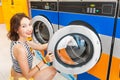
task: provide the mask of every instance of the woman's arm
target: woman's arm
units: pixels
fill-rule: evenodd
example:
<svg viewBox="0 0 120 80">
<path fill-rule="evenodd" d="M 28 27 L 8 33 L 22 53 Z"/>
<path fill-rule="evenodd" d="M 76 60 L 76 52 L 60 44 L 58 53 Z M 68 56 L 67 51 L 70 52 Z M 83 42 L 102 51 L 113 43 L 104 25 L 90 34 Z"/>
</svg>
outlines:
<svg viewBox="0 0 120 80">
<path fill-rule="evenodd" d="M 27 43 L 32 49 L 39 50 L 46 50 L 48 45 L 48 43 L 44 44 L 36 43 L 32 41 L 27 41 Z"/>
<path fill-rule="evenodd" d="M 14 55 L 16 60 L 18 61 L 19 64 L 22 71 L 23 76 L 25 77 L 26 79 L 28 79 L 32 77 L 35 75 L 35 73 L 39 71 L 39 68 L 41 68 L 44 65 L 44 62 L 42 61 L 38 64 L 38 67 L 36 66 L 30 70 L 28 65 L 28 61 L 27 61 L 27 53 L 26 53 L 26 49 L 22 45 L 19 44 L 15 46 L 14 46 L 14 49 L 13 49 Z M 40 67 L 38 68 L 38 67 Z"/>
</svg>

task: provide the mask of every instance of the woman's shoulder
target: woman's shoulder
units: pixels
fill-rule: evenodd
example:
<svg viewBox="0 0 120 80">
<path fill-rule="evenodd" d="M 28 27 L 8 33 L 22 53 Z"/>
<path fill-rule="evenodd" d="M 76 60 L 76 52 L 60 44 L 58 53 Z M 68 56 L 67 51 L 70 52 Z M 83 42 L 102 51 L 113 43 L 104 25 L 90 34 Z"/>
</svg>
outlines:
<svg viewBox="0 0 120 80">
<path fill-rule="evenodd" d="M 13 48 L 13 52 L 16 59 L 21 56 L 22 58 L 22 56 L 26 56 L 25 52 L 26 54 L 26 50 L 24 46 L 22 45 L 24 44 L 19 43 L 15 43 L 14 47 Z"/>
<path fill-rule="evenodd" d="M 12 41 L 12 43 L 14 46 L 14 50 L 20 50 L 24 49 L 24 44 L 22 42 L 16 41 Z"/>
</svg>

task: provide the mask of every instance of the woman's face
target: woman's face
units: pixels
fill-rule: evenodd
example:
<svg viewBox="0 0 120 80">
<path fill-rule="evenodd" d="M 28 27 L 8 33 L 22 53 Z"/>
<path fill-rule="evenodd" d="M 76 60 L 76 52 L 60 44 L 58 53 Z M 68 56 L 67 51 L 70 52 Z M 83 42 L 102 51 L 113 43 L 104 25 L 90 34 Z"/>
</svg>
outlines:
<svg viewBox="0 0 120 80">
<path fill-rule="evenodd" d="M 31 37 L 33 28 L 32 27 L 32 26 L 29 19 L 25 17 L 23 18 L 22 19 L 20 23 L 20 27 L 19 27 L 17 32 L 20 38 L 26 38 Z"/>
</svg>

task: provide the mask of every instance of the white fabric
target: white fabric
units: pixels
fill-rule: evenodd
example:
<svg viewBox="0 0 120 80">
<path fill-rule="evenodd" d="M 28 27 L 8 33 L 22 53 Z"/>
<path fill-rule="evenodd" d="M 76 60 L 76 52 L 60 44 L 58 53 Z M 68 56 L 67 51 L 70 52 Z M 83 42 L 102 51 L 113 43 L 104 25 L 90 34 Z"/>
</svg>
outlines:
<svg viewBox="0 0 120 80">
<path fill-rule="evenodd" d="M 57 47 L 57 50 L 62 49 L 67 47 L 67 45 L 70 46 L 78 46 L 75 40 L 72 36 L 67 36 L 63 38 L 59 43 Z"/>
</svg>

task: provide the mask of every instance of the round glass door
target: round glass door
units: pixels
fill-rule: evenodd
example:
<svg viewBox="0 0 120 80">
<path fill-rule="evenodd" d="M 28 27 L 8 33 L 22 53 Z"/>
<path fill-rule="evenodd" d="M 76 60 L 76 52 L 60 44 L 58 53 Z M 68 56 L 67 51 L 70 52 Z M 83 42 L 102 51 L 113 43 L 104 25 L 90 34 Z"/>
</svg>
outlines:
<svg viewBox="0 0 120 80">
<path fill-rule="evenodd" d="M 70 74 L 79 74 L 85 72 L 86 72 L 92 68 L 98 61 L 100 57 L 101 53 L 101 43 L 98 35 L 92 30 L 84 26 L 76 25 L 69 25 L 71 26 L 67 26 L 57 31 L 53 36 L 49 43 L 48 47 L 48 51 L 54 52 L 53 53 L 55 56 L 55 58 L 53 62 L 53 66 L 59 71 L 64 72 Z"/>
<path fill-rule="evenodd" d="M 52 36 L 53 34 L 53 29 L 51 24 L 50 23 L 45 17 L 41 16 L 36 16 L 32 19 L 33 31 L 33 40 L 38 43 L 43 43 L 41 44 L 46 43 L 47 43 Z"/>
<path fill-rule="evenodd" d="M 85 36 L 81 34 L 73 33 L 71 34 L 69 34 L 61 38 L 58 42 L 55 47 L 56 54 L 55 54 L 57 61 L 60 61 L 58 62 L 65 65 L 63 66 L 74 67 L 81 66 L 85 64 L 92 58 L 94 50 L 93 47 L 92 42 Z M 61 45 L 64 44 L 64 46 Z"/>
</svg>

